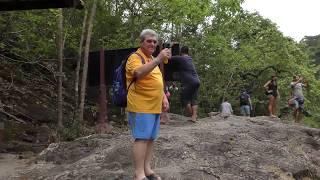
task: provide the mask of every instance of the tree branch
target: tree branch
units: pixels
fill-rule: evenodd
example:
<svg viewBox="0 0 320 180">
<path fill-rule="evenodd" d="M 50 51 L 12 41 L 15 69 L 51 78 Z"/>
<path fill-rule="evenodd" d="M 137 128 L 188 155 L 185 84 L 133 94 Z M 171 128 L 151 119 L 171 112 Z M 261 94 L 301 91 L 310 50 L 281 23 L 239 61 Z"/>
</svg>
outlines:
<svg viewBox="0 0 320 180">
<path fill-rule="evenodd" d="M 28 124 L 26 122 L 19 118 L 1 109 L 0 108 L 0 113 L 2 113 L 6 115 L 20 123 L 24 124 Z"/>
</svg>

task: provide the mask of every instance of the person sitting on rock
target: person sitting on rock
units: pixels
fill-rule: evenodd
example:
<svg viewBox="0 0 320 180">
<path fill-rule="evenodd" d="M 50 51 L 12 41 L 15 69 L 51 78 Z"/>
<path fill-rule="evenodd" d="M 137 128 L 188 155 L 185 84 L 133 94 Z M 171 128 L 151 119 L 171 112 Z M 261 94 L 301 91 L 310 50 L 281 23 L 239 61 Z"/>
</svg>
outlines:
<svg viewBox="0 0 320 180">
<path fill-rule="evenodd" d="M 221 117 L 223 117 L 225 119 L 229 117 L 233 114 L 233 110 L 231 105 L 228 101 L 227 97 L 225 97 L 224 100 L 225 101 L 221 104 L 220 109 L 221 115 L 220 113 Z"/>
</svg>

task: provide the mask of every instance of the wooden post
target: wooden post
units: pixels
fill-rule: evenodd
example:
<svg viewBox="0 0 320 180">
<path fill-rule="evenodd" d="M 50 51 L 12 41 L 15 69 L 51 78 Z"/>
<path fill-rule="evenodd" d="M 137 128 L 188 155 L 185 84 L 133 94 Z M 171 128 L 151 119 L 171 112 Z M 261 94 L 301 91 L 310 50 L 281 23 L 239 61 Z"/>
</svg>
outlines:
<svg viewBox="0 0 320 180">
<path fill-rule="evenodd" d="M 4 122 L 0 121 L 0 146 L 3 142 L 4 140 Z"/>
<path fill-rule="evenodd" d="M 97 129 L 96 129 L 98 133 L 105 133 L 110 131 L 111 130 L 108 124 L 107 107 L 106 91 L 105 78 L 105 61 L 104 50 L 102 47 L 100 50 L 100 94 L 99 101 L 100 99 L 99 108 L 99 114 L 97 126 Z"/>
</svg>

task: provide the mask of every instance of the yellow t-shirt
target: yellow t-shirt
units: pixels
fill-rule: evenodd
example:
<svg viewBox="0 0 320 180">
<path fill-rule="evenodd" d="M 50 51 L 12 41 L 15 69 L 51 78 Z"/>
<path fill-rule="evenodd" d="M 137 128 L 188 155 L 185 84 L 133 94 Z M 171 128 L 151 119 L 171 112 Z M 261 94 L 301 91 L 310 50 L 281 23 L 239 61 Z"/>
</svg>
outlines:
<svg viewBox="0 0 320 180">
<path fill-rule="evenodd" d="M 153 114 L 157 114 L 161 113 L 163 96 L 163 83 L 162 74 L 159 67 L 155 67 L 151 72 L 142 78 L 133 82 L 128 91 L 127 102 L 127 110 L 130 112 L 148 113 Z M 140 56 L 136 54 L 132 54 L 128 59 L 126 66 L 126 76 L 127 82 L 126 80 L 127 89 L 133 78 L 134 70 L 143 65 Z M 139 48 L 137 51 L 144 59 L 146 64 L 150 62 L 154 59 L 151 57 L 147 57 Z"/>
</svg>

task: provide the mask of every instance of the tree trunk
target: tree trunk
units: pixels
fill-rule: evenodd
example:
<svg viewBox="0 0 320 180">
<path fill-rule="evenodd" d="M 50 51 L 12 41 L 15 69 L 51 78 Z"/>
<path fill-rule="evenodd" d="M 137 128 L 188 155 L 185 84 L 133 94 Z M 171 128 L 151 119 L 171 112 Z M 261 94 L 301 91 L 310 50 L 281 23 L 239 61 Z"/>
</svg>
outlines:
<svg viewBox="0 0 320 180">
<path fill-rule="evenodd" d="M 63 127 L 63 105 L 62 88 L 62 84 L 64 76 L 63 75 L 63 51 L 64 47 L 63 32 L 63 13 L 62 9 L 60 9 L 58 27 L 58 55 L 59 63 L 58 82 L 58 127 Z"/>
<path fill-rule="evenodd" d="M 0 121 L 0 144 L 1 146 L 4 140 L 4 122 Z"/>
<path fill-rule="evenodd" d="M 222 102 L 220 103 L 223 103 L 225 99 L 226 95 L 226 91 L 227 92 L 229 87 L 231 83 L 233 78 L 234 73 L 233 70 L 230 76 L 227 84 L 224 90 L 223 95 Z"/>
<path fill-rule="evenodd" d="M 88 63 L 89 53 L 90 47 L 90 43 L 93 25 L 93 22 L 96 10 L 96 4 L 97 0 L 94 0 L 93 3 L 91 10 L 90 15 L 88 22 L 88 28 L 87 32 L 85 48 L 84 53 L 84 64 L 83 69 L 81 87 L 80 92 L 80 96 L 79 115 L 79 121 L 81 122 L 83 121 L 84 105 L 85 101 L 86 83 L 87 79 Z"/>
<path fill-rule="evenodd" d="M 84 39 L 85 34 L 86 30 L 86 26 L 87 18 L 88 11 L 86 9 L 83 21 L 81 37 L 79 47 L 77 63 L 75 75 L 75 82 L 74 86 L 75 94 L 75 106 L 74 119 L 76 118 L 78 113 L 77 111 L 79 108 L 79 83 L 80 71 L 82 56 L 82 51 Z"/>
<path fill-rule="evenodd" d="M 132 30 L 134 31 L 131 31 L 131 38 L 130 36 L 131 42 L 131 46 L 134 47 L 135 43 L 135 39 L 134 32 L 136 31 Z M 132 18 L 131 22 L 131 26 L 134 30 L 135 21 L 135 17 L 133 16 L 134 17 L 130 17 Z M 133 12 L 132 14 L 134 14 Z"/>
</svg>

